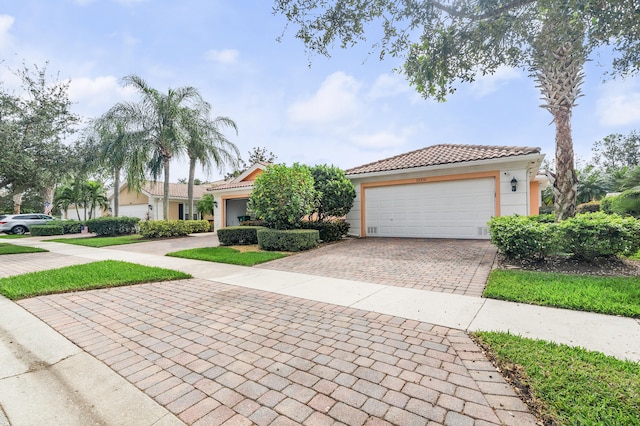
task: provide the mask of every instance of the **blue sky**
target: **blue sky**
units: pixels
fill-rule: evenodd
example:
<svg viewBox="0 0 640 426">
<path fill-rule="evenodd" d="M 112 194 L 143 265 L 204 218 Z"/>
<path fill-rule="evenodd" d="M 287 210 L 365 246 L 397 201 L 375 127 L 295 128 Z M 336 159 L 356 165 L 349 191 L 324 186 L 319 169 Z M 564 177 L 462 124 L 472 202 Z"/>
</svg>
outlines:
<svg viewBox="0 0 640 426">
<path fill-rule="evenodd" d="M 71 80 L 70 94 L 76 112 L 86 118 L 99 116 L 119 100 L 137 100 L 136 93 L 119 85 L 123 76 L 136 73 L 157 89 L 194 85 L 213 106 L 214 115 L 227 116 L 237 121 L 240 135 L 227 134 L 245 157 L 254 146 L 267 147 L 283 163 L 332 164 L 347 168 L 439 143 L 539 146 L 550 160 L 554 155 L 554 131 L 549 113 L 539 107 L 540 95 L 525 70 L 501 69 L 496 75 L 480 78 L 474 84 L 462 85 L 444 104 L 422 99 L 394 69 L 402 64 L 400 59 L 389 58 L 380 62 L 367 43 L 350 50 L 335 49 L 331 58 L 308 55 L 282 16 L 273 16 L 271 0 L 0 0 L 0 50 L 4 63 L 0 65 L 0 78 L 8 89 L 18 84 L 6 66 L 17 68 L 21 63 L 42 65 L 49 60 L 48 72 Z M 604 56 L 587 64 L 585 86 L 573 119 L 574 144 L 577 158 L 588 161 L 593 143 L 611 133 L 627 133 L 640 127 L 640 77 L 602 83 L 603 72 L 609 64 Z M 186 162 L 177 161 L 172 167 L 171 181 L 187 177 Z M 216 180 L 224 173 L 203 174 L 200 170 L 198 178 Z"/>
</svg>

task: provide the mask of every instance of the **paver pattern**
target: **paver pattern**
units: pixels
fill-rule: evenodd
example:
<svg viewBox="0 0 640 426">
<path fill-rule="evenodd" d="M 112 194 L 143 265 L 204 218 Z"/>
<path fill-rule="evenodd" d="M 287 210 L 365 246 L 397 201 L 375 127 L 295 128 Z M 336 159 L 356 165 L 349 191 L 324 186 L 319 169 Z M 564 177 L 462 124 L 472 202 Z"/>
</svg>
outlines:
<svg viewBox="0 0 640 426">
<path fill-rule="evenodd" d="M 99 359 L 189 424 L 200 425 L 232 424 L 237 425 L 337 424 L 358 425 L 428 425 L 535 424 L 534 417 L 464 332 L 406 319 L 196 279 L 45 296 L 18 302 L 89 353 Z"/>
<path fill-rule="evenodd" d="M 257 267 L 367 282 L 433 291 L 476 296 L 481 296 L 496 255 L 496 248 L 486 240 L 450 240 L 428 239 L 386 238 L 367 238 L 365 239 L 352 239 L 336 244 L 266 263 Z"/>
<path fill-rule="evenodd" d="M 0 278 L 23 274 L 25 273 L 34 272 L 75 265 L 91 262 L 93 260 L 72 256 L 63 255 L 55 253 L 42 252 L 40 253 L 32 253 L 5 255 L 1 256 L 0 261 L 2 266 L 0 269 Z"/>
</svg>

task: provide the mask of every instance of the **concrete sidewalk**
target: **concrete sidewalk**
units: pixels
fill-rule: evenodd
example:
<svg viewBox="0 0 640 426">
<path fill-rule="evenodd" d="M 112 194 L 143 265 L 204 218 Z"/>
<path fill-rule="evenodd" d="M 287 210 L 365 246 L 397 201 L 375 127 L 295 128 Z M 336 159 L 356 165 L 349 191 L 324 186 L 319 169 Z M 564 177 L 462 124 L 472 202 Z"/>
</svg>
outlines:
<svg viewBox="0 0 640 426">
<path fill-rule="evenodd" d="M 376 312 L 467 331 L 484 330 L 508 331 L 515 334 L 583 347 L 625 359 L 640 361 L 640 322 L 632 319 L 516 304 L 460 295 L 455 295 L 302 274 L 196 261 L 114 249 L 99 249 L 28 239 L 10 241 L 15 244 L 41 247 L 58 254 L 88 260 L 114 259 L 184 271 L 200 279 Z M 180 420 L 101 362 L 90 356 L 22 308 L 0 297 L 0 425 L 63 424 L 67 425 L 104 424 L 125 424 L 148 425 L 181 424 Z"/>
</svg>

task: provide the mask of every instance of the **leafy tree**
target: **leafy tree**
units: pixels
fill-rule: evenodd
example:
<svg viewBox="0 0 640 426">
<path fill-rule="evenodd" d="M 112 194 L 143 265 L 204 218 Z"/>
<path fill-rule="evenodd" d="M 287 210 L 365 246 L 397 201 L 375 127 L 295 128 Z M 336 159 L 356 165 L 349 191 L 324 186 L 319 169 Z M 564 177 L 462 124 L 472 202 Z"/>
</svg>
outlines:
<svg viewBox="0 0 640 426">
<path fill-rule="evenodd" d="M 195 183 L 195 172 L 196 164 L 200 163 L 206 172 L 210 172 L 214 167 L 219 169 L 228 164 L 234 167 L 237 165 L 240 154 L 237 147 L 222 133 L 221 128 L 229 128 L 237 132 L 237 126 L 235 122 L 227 117 L 210 118 L 210 105 L 202 102 L 197 108 L 189 109 L 185 115 L 186 119 L 184 125 L 186 132 L 186 152 L 189 159 L 188 202 L 189 213 L 193 214 L 194 210 L 193 193 L 193 187 Z"/>
<path fill-rule="evenodd" d="M 603 168 L 608 174 L 625 167 L 632 168 L 640 165 L 640 134 L 633 130 L 629 135 L 613 134 L 607 136 L 601 140 L 596 142 L 592 148 L 594 163 Z"/>
<path fill-rule="evenodd" d="M 196 205 L 197 211 L 202 214 L 213 214 L 214 207 L 215 205 L 215 201 L 213 195 L 209 194 L 204 194 L 201 198 Z"/>
<path fill-rule="evenodd" d="M 318 165 L 311 168 L 311 173 L 314 179 L 314 187 L 318 195 L 317 201 L 314 213 L 318 214 L 316 219 L 320 222 L 324 220 L 328 217 L 341 217 L 347 214 L 352 207 L 356 195 L 354 186 L 350 180 L 346 178 L 344 171 L 337 167 L 324 165 Z"/>
<path fill-rule="evenodd" d="M 588 165 L 582 170 L 578 169 L 576 172 L 578 180 L 577 195 L 577 203 L 583 203 L 598 200 L 605 196 L 608 190 L 607 181 L 600 169 L 599 169 L 592 165 Z"/>
<path fill-rule="evenodd" d="M 68 216 L 68 210 L 71 205 L 74 205 L 76 211 L 77 219 L 80 220 L 79 210 L 80 196 L 80 188 L 76 181 L 70 183 L 66 183 L 56 188 L 55 194 L 53 200 L 54 207 L 60 209 L 64 214 L 65 220 Z"/>
<path fill-rule="evenodd" d="M 541 92 L 545 107 L 552 115 L 556 130 L 555 175 L 551 175 L 555 196 L 555 211 L 557 220 L 572 216 L 575 211 L 577 184 L 570 122 L 575 101 L 581 94 L 584 63 L 596 47 L 605 45 L 611 47 L 615 56 L 612 66 L 614 76 L 637 73 L 640 69 L 640 20 L 637 13 L 637 3 L 632 1 L 568 0 L 559 1 L 509 0 L 501 2 L 490 0 L 466 0 L 448 1 L 426 0 L 378 0 L 374 2 L 346 0 L 275 0 L 274 11 L 282 14 L 298 28 L 296 35 L 311 50 L 328 56 L 330 47 L 337 42 L 343 49 L 366 39 L 365 34 L 376 23 L 380 28 L 371 32 L 381 36 L 373 46 L 379 50 L 381 59 L 387 54 L 405 57 L 403 71 L 410 83 L 425 97 L 444 101 L 446 96 L 454 92 L 457 84 L 474 81 L 477 75 L 493 74 L 500 66 L 517 67 L 530 72 Z"/>
<path fill-rule="evenodd" d="M 70 111 L 71 103 L 68 97 L 69 82 L 55 80 L 52 84 L 47 81 L 46 66 L 42 68 L 34 65 L 34 71 L 25 66 L 16 72 L 22 83 L 22 91 L 16 95 L 0 88 L 0 144 L 2 151 L 0 158 L 0 189 L 9 189 L 14 195 L 29 190 L 39 191 L 48 197 L 43 201 L 51 201 L 53 187 L 73 168 L 74 152 L 62 141 L 74 132 L 74 125 L 79 121 L 78 117 Z"/>
<path fill-rule="evenodd" d="M 204 102 L 198 90 L 192 87 L 184 87 L 176 89 L 169 89 L 165 94 L 149 86 L 145 80 L 136 75 L 128 75 L 123 80 L 126 86 L 131 86 L 139 91 L 142 99 L 138 102 L 123 102 L 118 104 L 111 109 L 111 115 L 125 118 L 127 125 L 127 130 L 140 135 L 138 147 L 142 157 L 146 159 L 146 166 L 155 181 L 161 174 L 164 179 L 163 215 L 164 221 L 168 219 L 170 168 L 171 160 L 183 152 L 185 145 L 184 135 L 186 131 L 185 126 L 189 119 L 191 108 L 198 109 Z"/>
<path fill-rule="evenodd" d="M 254 212 L 257 217 L 265 221 L 269 227 L 277 229 L 292 229 L 298 227 L 302 218 L 312 213 L 317 195 L 314 187 L 313 178 L 310 169 L 306 166 L 295 163 L 291 168 L 283 164 L 270 165 L 256 178 L 248 207 Z"/>
<path fill-rule="evenodd" d="M 90 219 L 95 216 L 96 208 L 99 207 L 103 209 L 108 208 L 108 199 L 106 195 L 106 191 L 102 183 L 90 180 L 83 182 L 82 181 L 80 198 L 81 198 L 84 209 L 85 220 L 87 220 L 87 212 Z"/>
</svg>

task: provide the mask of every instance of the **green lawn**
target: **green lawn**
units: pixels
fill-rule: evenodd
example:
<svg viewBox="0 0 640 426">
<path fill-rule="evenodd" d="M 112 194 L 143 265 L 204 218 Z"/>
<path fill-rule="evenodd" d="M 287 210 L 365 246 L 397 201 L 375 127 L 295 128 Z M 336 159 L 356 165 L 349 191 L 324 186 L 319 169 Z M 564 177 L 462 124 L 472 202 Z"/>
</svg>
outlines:
<svg viewBox="0 0 640 426">
<path fill-rule="evenodd" d="M 71 291 L 110 287 L 133 284 L 191 278 L 188 274 L 161 268 L 145 266 L 126 262 L 109 260 L 20 275 L 0 279 L 0 294 L 14 300 L 41 295 Z"/>
<path fill-rule="evenodd" d="M 136 243 L 144 241 L 142 236 L 138 235 L 122 235 L 124 236 L 108 237 L 97 237 L 63 238 L 59 238 L 48 240 L 49 241 L 72 244 L 93 247 L 101 247 Z"/>
<path fill-rule="evenodd" d="M 13 239 L 22 238 L 26 238 L 29 236 L 24 235 L 10 234 L 6 234 L 0 233 L 0 239 Z"/>
<path fill-rule="evenodd" d="M 523 338 L 503 333 L 485 332 L 473 333 L 480 340 L 501 369 L 509 377 L 515 377 L 524 387 L 528 387 L 531 397 L 538 402 L 538 414 L 545 419 L 545 424 L 576 425 L 640 425 L 640 364 L 616 359 L 597 352 L 542 341 Z M 514 369 L 514 364 L 523 367 Z"/>
<path fill-rule="evenodd" d="M 209 247 L 207 248 L 200 248 L 184 250 L 167 254 L 169 256 L 208 261 L 240 265 L 247 266 L 251 266 L 287 256 L 286 254 L 275 252 L 265 252 L 251 251 L 241 252 L 238 250 L 227 247 Z"/>
<path fill-rule="evenodd" d="M 532 304 L 637 318 L 640 317 L 640 277 L 610 277 L 575 275 L 512 270 L 495 270 L 491 272 L 483 297 Z"/>
<path fill-rule="evenodd" d="M 38 248 L 23 246 L 17 246 L 12 244 L 6 243 L 0 243 L 0 255 L 11 254 L 33 253 L 38 252 L 47 252 L 47 250 L 42 249 Z"/>
</svg>

